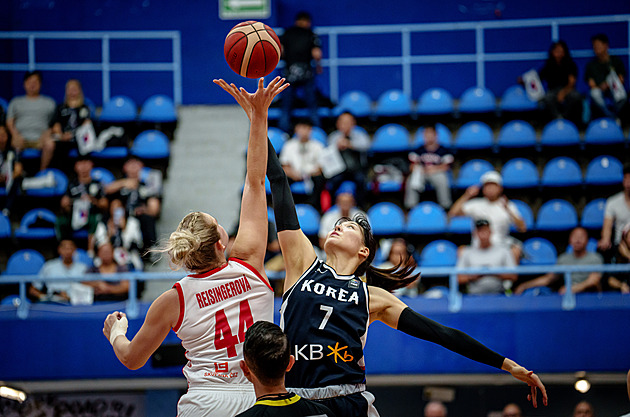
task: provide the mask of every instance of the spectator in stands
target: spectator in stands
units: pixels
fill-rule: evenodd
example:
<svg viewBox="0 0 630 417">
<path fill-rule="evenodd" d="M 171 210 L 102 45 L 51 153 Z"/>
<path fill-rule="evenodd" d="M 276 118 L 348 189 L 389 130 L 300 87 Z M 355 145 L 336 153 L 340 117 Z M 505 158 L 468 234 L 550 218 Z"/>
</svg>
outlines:
<svg viewBox="0 0 630 417">
<path fill-rule="evenodd" d="M 140 222 L 135 216 L 128 216 L 120 200 L 113 200 L 110 205 L 110 211 L 108 219 L 98 223 L 94 236 L 93 242 L 97 247 L 109 241 L 113 246 L 114 250 L 114 258 L 117 264 L 130 266 L 130 269 L 143 270 L 143 263 L 140 254 L 140 252 L 143 247 L 143 239 Z"/>
<path fill-rule="evenodd" d="M 66 192 L 61 201 L 61 214 L 57 217 L 56 230 L 58 239 L 70 239 L 75 231 L 86 229 L 88 233 L 88 248 L 94 248 L 92 241 L 97 225 L 103 214 L 107 213 L 109 203 L 105 195 L 103 186 L 100 182 L 92 178 L 91 173 L 94 165 L 89 155 L 79 155 L 74 164 L 74 168 L 77 178 L 72 180 L 69 184 Z"/>
<path fill-rule="evenodd" d="M 49 127 L 55 111 L 55 102 L 49 97 L 40 95 L 42 83 L 42 74 L 38 70 L 24 74 L 24 87 L 26 95 L 13 98 L 9 104 L 7 118 L 7 125 L 11 133 L 13 146 L 20 152 L 27 148 L 36 148 L 42 150 L 40 165 L 40 169 L 47 168 L 52 158 L 54 150 L 54 143 L 51 136 Z"/>
<path fill-rule="evenodd" d="M 597 253 L 587 251 L 588 233 L 583 227 L 577 227 L 571 231 L 569 238 L 569 244 L 572 250 L 564 253 L 559 256 L 557 261 L 557 265 L 599 265 L 603 264 L 603 259 L 601 255 Z M 600 283 L 602 274 L 599 272 L 575 272 L 571 274 L 571 289 L 573 293 L 579 293 L 587 291 L 596 291 L 601 290 Z M 562 274 L 552 273 L 548 273 L 542 276 L 520 284 L 515 290 L 515 294 L 522 294 L 526 289 L 537 287 L 548 286 L 564 276 Z M 558 290 L 562 295 L 565 291 L 564 285 Z"/>
<path fill-rule="evenodd" d="M 505 245 L 497 245 L 492 242 L 490 223 L 484 219 L 477 219 L 475 223 L 474 235 L 478 242 L 478 246 L 470 246 L 463 249 L 459 254 L 456 267 L 461 268 L 492 267 L 515 267 L 516 264 L 510 251 Z M 517 274 L 498 274 L 494 275 L 476 274 L 458 274 L 458 281 L 460 285 L 466 285 L 468 294 L 502 294 L 505 292 L 504 281 L 513 282 L 517 279 Z"/>
<path fill-rule="evenodd" d="M 575 89 L 576 85 L 578 73 L 578 68 L 571 56 L 568 46 L 563 40 L 552 43 L 549 50 L 548 57 L 543 67 L 540 71 L 540 79 L 547 82 L 547 92 L 542 101 L 545 109 L 551 119 L 563 118 L 567 119 L 579 126 L 582 124 L 582 95 Z"/>
<path fill-rule="evenodd" d="M 447 409 L 443 403 L 439 401 L 431 401 L 427 403 L 424 409 L 424 417 L 447 417 Z"/>
<path fill-rule="evenodd" d="M 335 195 L 342 182 L 348 180 L 356 184 L 356 199 L 359 206 L 364 208 L 365 202 L 366 174 L 367 162 L 367 151 L 370 146 L 370 139 L 366 132 L 360 129 L 356 129 L 356 120 L 353 114 L 349 112 L 344 112 L 337 118 L 336 125 L 337 130 L 331 133 L 328 138 L 328 144 L 336 147 L 346 167 L 344 171 L 328 180 L 331 191 Z"/>
<path fill-rule="evenodd" d="M 622 85 L 626 75 L 625 67 L 621 58 L 609 54 L 609 40 L 606 34 L 601 33 L 594 35 L 591 39 L 592 45 L 595 56 L 592 60 L 587 63 L 585 74 L 585 80 L 590 89 L 590 96 L 596 108 L 605 116 L 617 119 L 621 110 L 627 101 L 627 98 L 621 98 L 615 94 L 614 86 L 611 82 L 616 75 Z M 614 103 L 613 110 L 609 108 L 606 102 L 607 98 Z"/>
<path fill-rule="evenodd" d="M 288 178 L 290 183 L 304 181 L 306 190 L 310 197 L 308 202 L 319 210 L 320 208 L 320 195 L 324 188 L 325 184 L 325 179 L 323 175 L 319 160 L 323 147 L 321 143 L 311 138 L 312 124 L 306 120 L 302 120 L 295 126 L 295 137 L 287 141 L 282 148 L 280 156 L 280 161 Z"/>
<path fill-rule="evenodd" d="M 66 84 L 64 102 L 57 106 L 51 126 L 52 132 L 53 144 L 60 143 L 65 143 L 69 145 L 68 148 L 76 147 L 76 131 L 82 125 L 91 123 L 90 118 L 90 110 L 84 101 L 84 97 L 82 87 L 80 81 L 75 79 L 70 79 Z"/>
<path fill-rule="evenodd" d="M 319 247 L 323 249 L 323 244 L 329 231 L 333 229 L 338 220 L 343 217 L 354 218 L 355 215 L 360 213 L 366 215 L 363 211 L 356 207 L 356 204 L 354 196 L 351 191 L 343 191 L 343 190 L 336 195 L 335 206 L 330 208 L 327 212 L 322 215 L 320 221 L 320 225 L 318 234 L 319 240 Z"/>
<path fill-rule="evenodd" d="M 321 43 L 318 37 L 311 28 L 312 22 L 310 14 L 303 11 L 296 15 L 294 25 L 286 30 L 280 38 L 283 49 L 283 59 L 285 63 L 283 76 L 291 86 L 285 91 L 281 100 L 282 106 L 282 112 L 279 122 L 279 127 L 286 132 L 291 132 L 291 114 L 298 89 L 302 89 L 305 102 L 310 112 L 310 120 L 313 126 L 320 126 L 320 121 L 317 111 L 317 92 L 315 78 L 315 72 L 321 72 L 320 62 L 322 57 Z M 313 66 L 313 60 L 316 64 L 315 70 Z"/>
<path fill-rule="evenodd" d="M 623 228 L 621 241 L 617 247 L 617 252 L 614 257 L 614 262 L 617 264 L 630 264 L 630 222 Z M 616 272 L 608 274 L 607 284 L 612 289 L 618 290 L 625 294 L 630 293 L 630 267 L 627 272 Z"/>
<path fill-rule="evenodd" d="M 22 178 L 23 167 L 20 161 L 19 156 L 15 149 L 11 145 L 11 139 L 6 126 L 0 124 L 0 187 L 5 188 L 7 192 L 7 195 L 2 212 L 5 216 L 9 216 L 18 194 L 20 190 L 20 186 Z"/>
<path fill-rule="evenodd" d="M 125 178 L 117 180 L 106 186 L 105 191 L 108 196 L 114 200 L 120 201 L 124 208 L 127 215 L 132 216 L 139 220 L 141 228 L 144 246 L 139 249 L 148 249 L 156 243 L 157 236 L 156 227 L 156 223 L 161 211 L 161 181 L 154 183 L 141 175 L 144 164 L 140 159 L 131 155 L 123 165 L 123 171 Z"/>
<path fill-rule="evenodd" d="M 403 238 L 396 238 L 390 241 L 381 242 L 380 246 L 382 251 L 383 250 L 387 252 L 387 260 L 378 266 L 380 268 L 395 268 L 406 263 L 408 259 L 413 256 L 414 248 Z M 416 280 L 401 288 L 393 291 L 392 293 L 399 297 L 403 296 L 412 297 L 417 296 L 419 291 L 418 286 L 419 282 Z M 411 263 L 415 265 L 415 261 Z"/>
<path fill-rule="evenodd" d="M 492 245 L 508 247 L 514 256 L 515 263 L 519 263 L 522 250 L 520 242 L 509 235 L 510 225 L 514 224 L 519 232 L 526 232 L 527 228 L 524 221 L 515 204 L 509 201 L 503 193 L 502 178 L 498 172 L 491 171 L 484 174 L 481 178 L 481 190 L 483 197 L 475 198 L 479 193 L 480 189 L 476 184 L 468 188 L 465 192 L 453 205 L 448 213 L 449 217 L 465 215 L 471 217 L 475 220 L 482 219 L 487 220 L 490 224 Z M 477 246 L 479 242 L 473 237 L 473 245 Z"/>
<path fill-rule="evenodd" d="M 598 243 L 599 250 L 607 251 L 619 244 L 624 226 L 630 222 L 630 164 L 625 164 L 623 170 L 622 191 L 608 198 L 606 202 L 604 216 L 604 221 L 601 233 L 601 238 Z M 614 228 L 614 238 L 613 235 L 613 226 Z"/>
<path fill-rule="evenodd" d="M 34 282 L 29 289 L 29 295 L 40 301 L 50 300 L 69 301 L 70 297 L 71 282 L 56 282 L 53 280 L 61 280 L 65 277 L 78 277 L 82 276 L 86 273 L 88 266 L 74 260 L 74 256 L 76 249 L 74 241 L 67 239 L 61 241 L 58 246 L 58 253 L 61 257 L 50 260 L 45 263 L 39 273 L 39 277 L 55 279 L 44 282 Z M 44 291 L 44 284 L 46 288 Z"/>
<path fill-rule="evenodd" d="M 128 299 L 129 284 L 129 280 L 113 281 L 102 281 L 88 281 L 84 283 L 93 288 L 95 301 L 121 301 Z M 119 265 L 114 258 L 114 250 L 113 245 L 109 242 L 105 241 L 99 245 L 97 255 L 95 262 L 100 266 L 93 266 L 86 272 L 98 274 L 111 274 L 128 272 L 127 265 Z"/>
<path fill-rule="evenodd" d="M 593 407 L 589 402 L 585 401 L 580 401 L 575 407 L 573 413 L 573 417 L 594 417 L 594 411 Z"/>
<path fill-rule="evenodd" d="M 433 186 L 436 192 L 438 202 L 444 209 L 449 209 L 452 204 L 449 175 L 454 158 L 450 152 L 443 146 L 438 143 L 436 127 L 434 123 L 424 125 L 423 136 L 424 143 L 416 151 L 409 154 L 409 159 L 411 163 L 410 170 L 410 174 L 407 178 L 404 203 L 406 208 L 411 208 L 419 203 L 419 195 L 424 191 L 427 182 Z"/>
<path fill-rule="evenodd" d="M 521 409 L 518 405 L 513 403 L 508 403 L 504 408 L 502 412 L 502 417 L 522 417 L 522 413 Z"/>
</svg>

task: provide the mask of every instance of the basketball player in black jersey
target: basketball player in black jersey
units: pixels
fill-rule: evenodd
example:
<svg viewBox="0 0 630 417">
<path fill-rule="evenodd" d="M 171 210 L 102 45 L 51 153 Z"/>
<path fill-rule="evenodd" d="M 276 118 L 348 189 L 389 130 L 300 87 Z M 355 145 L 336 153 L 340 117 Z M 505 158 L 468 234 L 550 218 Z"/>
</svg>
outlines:
<svg viewBox="0 0 630 417">
<path fill-rule="evenodd" d="M 415 267 L 409 263 L 389 269 L 378 269 L 371 266 L 376 250 L 376 243 L 367 220 L 364 216 L 340 220 L 327 237 L 323 248 L 327 257 L 326 262 L 319 261 L 310 240 L 301 231 L 287 178 L 269 140 L 267 175 L 270 182 L 278 237 L 286 267 L 283 301 L 281 309 L 281 324 L 290 341 L 292 352 L 296 360 L 292 370 L 286 374 L 286 389 L 305 398 L 319 401 L 327 406 L 338 416 L 351 417 L 379 416 L 373 404 L 374 397 L 365 390 L 365 372 L 363 352 L 369 324 L 377 320 L 412 336 L 433 342 L 471 359 L 506 371 L 530 387 L 528 398 L 537 407 L 537 390 L 541 391 L 544 405 L 548 404 L 546 390 L 538 376 L 515 362 L 494 352 L 461 331 L 446 327 L 415 312 L 390 292 L 404 286 L 417 278 L 413 273 Z"/>
<path fill-rule="evenodd" d="M 251 408 L 235 417 L 335 417 L 331 410 L 319 403 L 305 399 L 293 393 L 287 392 L 285 385 L 285 373 L 290 370 L 294 362 L 294 358 L 291 354 L 288 339 L 281 329 L 276 324 L 259 320 L 247 330 L 243 350 L 244 360 L 241 361 L 241 368 L 248 380 L 253 383 L 256 395 L 256 404 Z"/>
</svg>

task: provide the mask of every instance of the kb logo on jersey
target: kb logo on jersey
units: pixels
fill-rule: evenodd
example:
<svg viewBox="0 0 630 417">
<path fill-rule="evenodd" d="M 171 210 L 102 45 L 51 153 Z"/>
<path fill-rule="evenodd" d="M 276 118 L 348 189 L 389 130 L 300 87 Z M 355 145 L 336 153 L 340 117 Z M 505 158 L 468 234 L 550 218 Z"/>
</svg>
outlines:
<svg viewBox="0 0 630 417">
<path fill-rule="evenodd" d="M 353 279 L 348 283 L 348 287 L 352 289 L 358 289 L 360 286 L 360 281 L 357 279 Z"/>
<path fill-rule="evenodd" d="M 295 357 L 296 361 L 301 359 L 306 360 L 319 360 L 324 358 L 324 346 L 319 344 L 308 344 L 300 347 L 299 345 L 295 345 Z M 336 364 L 338 361 L 345 362 L 351 362 L 354 358 L 347 350 L 349 346 L 339 346 L 339 342 L 337 342 L 334 347 L 328 345 L 327 348 L 331 351 L 325 356 L 332 356 Z"/>
</svg>

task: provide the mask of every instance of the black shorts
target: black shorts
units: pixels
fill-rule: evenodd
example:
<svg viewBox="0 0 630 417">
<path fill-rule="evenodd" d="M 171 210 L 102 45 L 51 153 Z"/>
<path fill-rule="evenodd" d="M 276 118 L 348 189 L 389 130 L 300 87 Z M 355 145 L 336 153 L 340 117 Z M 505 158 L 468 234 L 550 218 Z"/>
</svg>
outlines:
<svg viewBox="0 0 630 417">
<path fill-rule="evenodd" d="M 345 396 L 335 397 L 318 400 L 316 402 L 323 404 L 332 410 L 336 416 L 351 417 L 378 417 L 378 413 L 373 404 L 374 400 L 374 396 L 367 391 L 350 394 Z"/>
</svg>

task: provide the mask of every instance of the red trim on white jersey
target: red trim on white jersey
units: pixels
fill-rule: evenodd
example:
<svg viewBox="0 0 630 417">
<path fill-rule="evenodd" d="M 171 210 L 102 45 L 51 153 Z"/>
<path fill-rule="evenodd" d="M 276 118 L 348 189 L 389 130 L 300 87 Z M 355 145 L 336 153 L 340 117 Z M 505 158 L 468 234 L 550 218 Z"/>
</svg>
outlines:
<svg viewBox="0 0 630 417">
<path fill-rule="evenodd" d="M 173 286 L 177 291 L 179 299 L 179 317 L 177 322 L 173 329 L 176 333 L 178 331 L 182 323 L 184 317 L 185 307 L 185 302 L 183 292 L 180 284 L 177 282 Z"/>
<path fill-rule="evenodd" d="M 266 284 L 269 289 L 273 292 L 274 291 L 269 282 L 267 278 L 266 280 L 255 268 L 245 261 L 244 261 L 240 259 L 231 257 L 227 260 L 230 261 L 234 261 L 249 269 L 251 271 L 264 283 Z"/>
<path fill-rule="evenodd" d="M 188 276 L 195 278 L 204 278 L 209 276 L 227 267 L 228 266 L 228 262 L 226 262 L 226 263 L 209 271 L 197 274 L 191 274 Z"/>
</svg>

